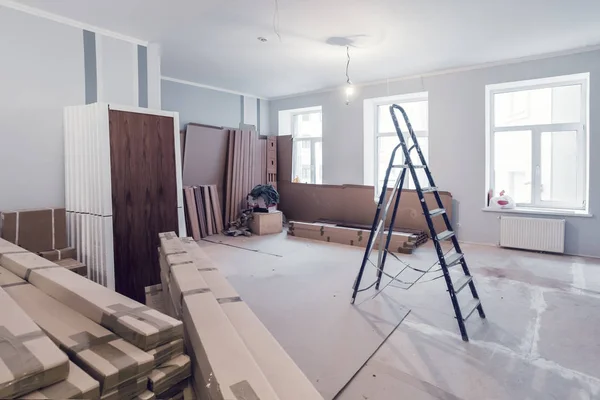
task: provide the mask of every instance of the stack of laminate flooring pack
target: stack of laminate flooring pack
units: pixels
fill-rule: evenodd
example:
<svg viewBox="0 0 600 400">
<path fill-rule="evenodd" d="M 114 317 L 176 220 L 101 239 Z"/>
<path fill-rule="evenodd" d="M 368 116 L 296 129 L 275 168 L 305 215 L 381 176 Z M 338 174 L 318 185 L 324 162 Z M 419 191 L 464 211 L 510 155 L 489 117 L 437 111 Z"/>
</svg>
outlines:
<svg viewBox="0 0 600 400">
<path fill-rule="evenodd" d="M 192 363 L 193 382 L 196 393 L 200 399 L 306 400 L 321 399 L 322 397 L 298 367 L 237 293 L 204 252 L 191 238 L 179 238 L 173 233 L 161 233 L 160 238 L 161 245 L 159 251 L 163 289 L 168 313 L 184 322 L 186 344 Z"/>
<path fill-rule="evenodd" d="M 183 329 L 181 321 L 160 313 L 85 278 L 7 241 L 0 239 L 0 398 L 55 399 L 75 398 L 80 399 L 183 399 L 185 390 L 190 391 L 188 378 L 191 373 L 190 358 L 184 354 Z"/>
<path fill-rule="evenodd" d="M 186 216 L 193 238 L 196 240 L 215 234 L 219 234 L 223 229 L 223 219 L 220 202 L 216 185 L 203 185 L 201 186 L 189 186 L 184 188 L 185 208 Z"/>
</svg>

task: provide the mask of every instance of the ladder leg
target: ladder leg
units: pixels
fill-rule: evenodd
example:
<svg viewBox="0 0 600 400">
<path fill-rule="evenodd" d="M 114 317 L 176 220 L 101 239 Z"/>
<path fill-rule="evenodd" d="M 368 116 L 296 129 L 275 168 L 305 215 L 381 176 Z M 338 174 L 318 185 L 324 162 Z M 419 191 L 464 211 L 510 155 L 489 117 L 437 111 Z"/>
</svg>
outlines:
<svg viewBox="0 0 600 400">
<path fill-rule="evenodd" d="M 383 274 L 384 267 L 387 256 L 387 250 L 389 249 L 389 245 L 393 232 L 393 226 L 394 226 L 401 195 L 405 179 L 406 172 L 406 168 L 402 171 L 399 184 L 399 188 L 397 192 L 389 228 L 382 260 L 381 264 L 377 273 L 377 282 L 375 288 L 377 290 L 379 290 L 380 284 Z M 384 222 L 384 231 L 385 229 L 385 220 Z"/>
</svg>

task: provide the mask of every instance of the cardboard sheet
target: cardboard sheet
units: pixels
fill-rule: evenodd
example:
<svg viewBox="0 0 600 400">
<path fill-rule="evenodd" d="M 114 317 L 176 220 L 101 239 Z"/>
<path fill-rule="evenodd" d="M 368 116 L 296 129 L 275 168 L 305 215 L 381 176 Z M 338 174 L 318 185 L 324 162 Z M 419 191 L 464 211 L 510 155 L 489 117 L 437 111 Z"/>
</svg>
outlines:
<svg viewBox="0 0 600 400">
<path fill-rule="evenodd" d="M 181 241 L 186 251 L 193 259 L 198 270 L 233 325 L 277 394 L 281 399 L 292 400 L 303 400 L 322 399 L 322 397 L 305 375 L 242 299 L 237 292 L 198 245 L 190 238 L 182 238 Z"/>
<path fill-rule="evenodd" d="M 208 289 L 199 272 L 192 262 L 171 267 L 171 283 L 175 285 L 186 283 L 185 287 L 177 287 L 177 293 L 171 294 L 182 299 L 182 314 L 188 340 L 190 345 L 188 349 L 193 352 L 193 364 L 198 366 L 194 369 L 196 390 L 201 390 L 200 396 L 217 399 L 235 399 L 237 393 L 253 393 L 262 400 L 279 399 L 214 296 Z M 173 233 L 160 235 L 161 247 L 167 254 L 170 250 L 172 256 L 187 256 L 187 252 L 181 253 L 182 245 Z"/>
<path fill-rule="evenodd" d="M 0 256 L 0 265 L 33 284 L 44 292 L 89 318 L 114 332 L 143 350 L 154 348 L 160 345 L 182 337 L 183 329 L 181 322 L 148 307 L 89 280 L 38 256 L 31 253 L 13 253 Z"/>
<path fill-rule="evenodd" d="M 57 261 L 65 259 L 73 259 L 77 257 L 77 252 L 75 248 L 71 247 L 65 248 L 46 251 L 39 252 L 38 254 L 44 258 L 53 261 Z"/>
<path fill-rule="evenodd" d="M 149 350 L 146 352 L 154 358 L 154 368 L 163 363 L 184 353 L 184 344 L 182 339 L 179 339 L 163 345 L 151 350 Z"/>
<path fill-rule="evenodd" d="M 173 386 L 186 379 L 191 375 L 191 365 L 190 358 L 186 355 L 180 355 L 160 365 L 153 370 L 151 372 L 148 377 L 148 388 L 159 396 L 164 392 Z"/>
<path fill-rule="evenodd" d="M 9 287 L 5 290 L 17 303 L 72 360 L 100 383 L 100 391 L 103 395 L 125 382 L 147 375 L 152 369 L 154 365 L 154 358 L 116 335 L 47 295 L 32 285 L 27 284 Z"/>
<path fill-rule="evenodd" d="M 84 277 L 87 277 L 87 266 L 80 262 L 76 260 L 71 258 L 67 258 L 67 259 L 60 260 L 55 262 L 56 264 L 65 268 Z"/>
<path fill-rule="evenodd" d="M 35 400 L 50 399 L 98 399 L 100 396 L 99 383 L 91 377 L 75 364 L 71 362 L 69 364 L 69 374 L 66 380 L 57 383 L 21 397 L 21 399 Z"/>
<path fill-rule="evenodd" d="M 59 248 L 67 248 L 66 223 L 66 212 L 64 208 L 58 208 L 54 209 L 48 208 L 43 209 L 3 212 L 0 217 L 3 221 L 2 228 L 2 238 L 7 240 L 33 252 L 47 251 Z"/>
<path fill-rule="evenodd" d="M 4 289 L 0 288 L 0 398 L 4 399 L 17 397 L 51 385 L 67 378 L 69 371 L 68 357 L 55 345 L 17 304 Z"/>
</svg>

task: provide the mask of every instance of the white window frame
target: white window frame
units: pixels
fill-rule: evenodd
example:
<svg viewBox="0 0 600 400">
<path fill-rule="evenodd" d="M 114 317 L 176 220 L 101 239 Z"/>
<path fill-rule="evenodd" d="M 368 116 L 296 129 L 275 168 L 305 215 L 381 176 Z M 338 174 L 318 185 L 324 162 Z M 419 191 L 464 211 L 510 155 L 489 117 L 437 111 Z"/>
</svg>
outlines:
<svg viewBox="0 0 600 400">
<path fill-rule="evenodd" d="M 292 182 L 293 182 L 296 169 L 296 156 L 294 153 L 296 147 L 296 143 L 305 142 L 310 142 L 311 154 L 311 179 L 310 184 L 317 184 L 316 158 L 315 155 L 316 144 L 320 142 L 322 147 L 322 135 L 319 137 L 296 137 L 296 133 L 298 129 L 296 117 L 308 114 L 321 113 L 321 124 L 323 115 L 322 111 L 322 107 L 311 107 L 303 109 L 293 110 L 290 111 L 290 128 L 291 130 L 293 143 L 292 148 Z"/>
<path fill-rule="evenodd" d="M 374 187 L 374 195 L 375 201 L 379 200 L 380 191 L 379 182 L 379 137 L 397 137 L 396 131 L 390 132 L 379 132 L 379 115 L 378 110 L 380 106 L 384 106 L 392 104 L 402 104 L 425 101 L 428 102 L 428 92 L 416 92 L 402 95 L 398 95 L 372 99 L 365 100 L 365 114 L 367 111 L 367 106 L 371 108 L 373 122 L 372 131 L 372 139 L 368 139 L 367 129 L 365 132 L 365 140 L 372 140 L 369 146 L 365 146 L 366 150 L 369 147 L 373 149 L 372 158 L 373 162 L 372 173 L 372 183 Z M 416 138 L 425 137 L 429 137 L 429 120 L 428 123 L 428 130 L 415 131 Z M 408 186 L 410 179 L 406 179 L 404 189 L 410 189 Z M 404 155 L 401 148 L 398 151 L 404 161 Z M 369 119 L 366 113 L 365 123 Z M 369 158 L 365 158 L 366 163 L 369 163 Z M 366 174 L 370 168 L 365 167 Z M 406 136 L 409 132 L 403 132 Z"/>
<path fill-rule="evenodd" d="M 531 191 L 531 203 L 516 203 L 517 209 L 536 210 L 587 211 L 589 202 L 589 183 L 588 179 L 589 161 L 589 121 L 589 72 L 571 75 L 489 85 L 486 86 L 486 182 L 485 205 L 487 208 L 487 191 L 490 189 L 494 190 L 494 195 L 497 196 L 494 179 L 494 133 L 516 131 L 531 131 L 532 143 L 531 172 L 532 176 Z M 581 85 L 581 114 L 579 123 L 565 123 L 526 125 L 503 127 L 495 127 L 494 102 L 494 96 L 497 94 L 528 90 L 565 86 Z M 545 201 L 541 200 L 541 132 L 559 132 L 562 131 L 577 131 L 578 156 L 581 161 L 578 165 L 578 187 L 582 187 L 581 193 L 577 193 L 577 204 L 562 202 Z"/>
</svg>

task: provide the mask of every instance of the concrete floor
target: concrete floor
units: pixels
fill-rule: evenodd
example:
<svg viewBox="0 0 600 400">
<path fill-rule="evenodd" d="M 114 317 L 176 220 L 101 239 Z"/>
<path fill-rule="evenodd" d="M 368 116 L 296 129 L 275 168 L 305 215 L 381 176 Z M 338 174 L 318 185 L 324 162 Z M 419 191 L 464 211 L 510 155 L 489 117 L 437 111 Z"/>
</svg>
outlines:
<svg viewBox="0 0 600 400">
<path fill-rule="evenodd" d="M 340 395 L 339 399 L 403 399 L 420 400 L 443 399 L 523 399 L 600 399 L 600 260 L 503 249 L 487 246 L 462 244 L 488 318 L 482 321 L 476 313 L 466 322 L 471 341 L 467 344 L 461 340 L 443 278 L 415 285 L 409 291 L 389 286 L 375 300 L 409 308 L 411 312 Z M 290 316 L 304 318 L 307 330 L 323 323 L 301 311 L 310 307 L 311 291 L 331 291 L 331 295 L 349 301 L 352 282 L 360 264 L 362 252 L 359 248 L 288 237 L 283 234 L 248 238 L 210 238 L 257 251 L 249 251 L 203 241 L 201 245 L 214 260 L 259 317 L 310 378 L 312 369 L 320 365 L 320 353 L 294 347 L 295 341 L 306 338 L 286 329 Z M 419 268 L 428 267 L 435 259 L 433 247 L 428 243 L 402 259 Z M 298 282 L 298 290 L 305 288 L 305 296 L 290 296 L 290 286 L 284 292 L 272 290 L 279 282 Z M 320 270 L 339 277 L 344 291 L 319 278 Z M 339 359 L 339 365 L 357 369 L 361 364 L 358 359 L 350 361 Z M 320 381 L 317 387 L 328 399 L 333 391 Z M 400 266 L 394 259 L 385 266 L 394 275 Z M 374 281 L 375 269 L 366 273 L 363 287 Z M 314 349 L 319 347 L 320 337 L 310 337 Z M 280 307 L 289 297 L 295 303 Z M 368 299 L 374 289 L 358 300 Z M 336 319 L 336 314 L 322 317 Z"/>
</svg>

